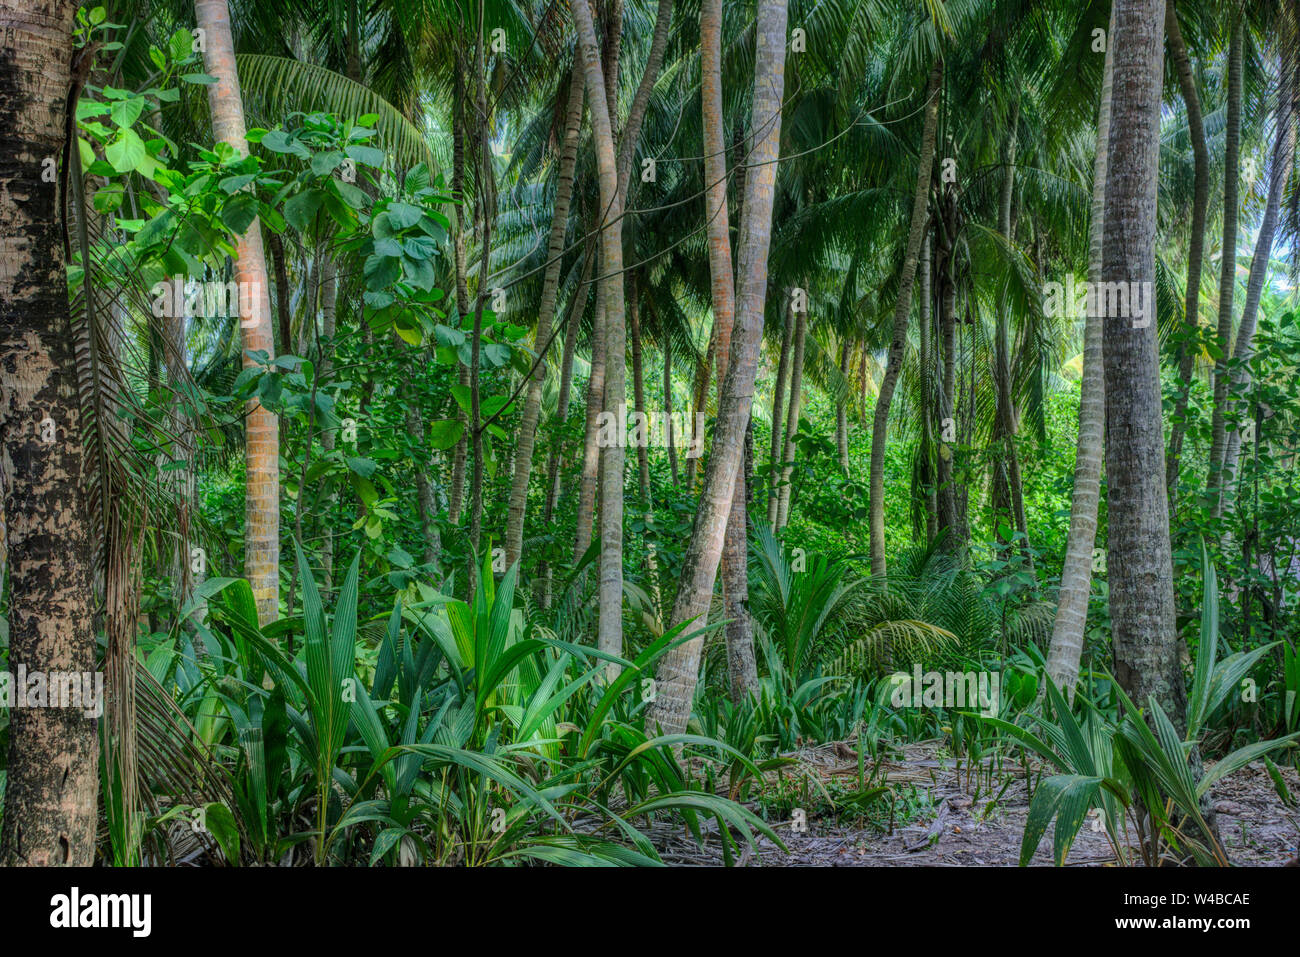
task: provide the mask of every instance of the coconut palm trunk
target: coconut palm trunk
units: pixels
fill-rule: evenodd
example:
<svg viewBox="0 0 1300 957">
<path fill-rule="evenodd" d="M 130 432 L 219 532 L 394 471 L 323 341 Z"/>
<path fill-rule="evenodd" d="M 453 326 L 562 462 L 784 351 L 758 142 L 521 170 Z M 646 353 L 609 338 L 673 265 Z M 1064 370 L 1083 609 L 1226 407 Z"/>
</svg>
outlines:
<svg viewBox="0 0 1300 957">
<path fill-rule="evenodd" d="M 1106 317 L 1104 332 L 1110 593 L 1116 678 L 1137 703 L 1153 695 L 1179 724 L 1185 712 L 1185 689 L 1178 657 L 1166 489 L 1163 479 L 1164 457 L 1156 325 L 1150 318 L 1139 326 L 1131 316 Z M 1153 289 L 1159 135 L 1159 112 L 1163 74 L 1164 0 L 1116 0 L 1112 34 L 1113 80 L 1106 181 L 1102 282 L 1135 282 Z"/>
<path fill-rule="evenodd" d="M 743 216 L 740 232 L 737 309 L 730 345 L 727 374 L 720 393 L 713 443 L 670 624 L 700 623 L 711 602 L 738 476 L 742 467 L 762 336 L 773 201 L 780 141 L 785 64 L 787 13 L 786 0 L 759 0 L 755 26 L 755 77 L 750 128 L 754 136 L 745 183 Z M 660 662 L 655 698 L 647 715 L 647 727 L 670 733 L 682 732 L 689 721 L 703 641 L 698 635 L 668 652 Z"/>
<path fill-rule="evenodd" d="M 1275 127 L 1275 143 L 1270 165 L 1269 187 L 1266 205 L 1251 263 L 1242 315 L 1233 352 L 1234 367 L 1229 400 L 1237 404 L 1247 388 L 1251 377 L 1249 363 L 1254 354 L 1253 339 L 1256 329 L 1259 308 L 1278 223 L 1282 194 L 1292 172 L 1296 142 L 1293 63 L 1295 54 L 1290 48 L 1284 48 L 1280 56 L 1280 82 Z M 1242 437 L 1240 428 L 1234 428 L 1228 433 L 1223 470 L 1223 488 L 1230 488 L 1236 470 Z M 1231 512 L 1231 502 L 1225 494 L 1221 511 Z"/>
<path fill-rule="evenodd" d="M 870 550 L 872 575 L 882 577 L 886 574 L 884 535 L 884 465 L 890 407 L 903 362 L 913 285 L 926 221 L 926 211 L 934 150 L 940 89 L 943 73 L 942 62 L 937 60 L 930 73 L 925 96 L 923 128 L 909 230 L 893 320 L 893 331 L 885 373 L 882 379 L 873 416 L 869 487 Z"/>
<path fill-rule="evenodd" d="M 1084 352 L 1072 508 L 1057 609 L 1046 666 L 1047 675 L 1072 700 L 1078 674 L 1091 587 L 1105 421 L 1105 386 L 1102 346 L 1104 320 L 1094 300 L 1085 319 Z M 1094 288 L 1101 279 L 1111 101 L 1113 86 L 1113 49 L 1108 45 L 1104 64 L 1093 175 L 1088 277 Z M 1115 27 L 1112 13 L 1111 36 Z"/>
<path fill-rule="evenodd" d="M 451 175 L 451 189 L 456 205 L 456 225 L 453 241 L 453 262 L 456 292 L 457 326 L 462 325 L 469 311 L 467 275 L 467 255 L 465 239 L 465 190 L 464 167 L 466 108 L 463 58 L 458 55 L 456 61 L 452 105 L 452 119 L 453 161 Z M 448 506 L 448 519 L 451 525 L 459 525 L 464 498 L 466 467 L 467 433 L 463 430 L 453 449 Z M 458 384 L 466 389 L 469 385 L 470 372 L 468 367 L 458 361 Z M 456 416 L 463 428 L 468 423 L 467 413 L 456 403 Z"/>
<path fill-rule="evenodd" d="M 701 52 L 701 99 L 705 178 L 705 212 L 718 382 L 721 391 L 731 357 L 730 346 L 735 317 L 735 276 L 731 249 L 729 213 L 727 203 L 727 146 L 722 87 L 722 0 L 703 0 L 700 16 Z M 747 519 L 745 478 L 742 470 L 735 478 L 721 557 L 730 692 L 734 701 L 740 702 L 757 686 L 757 678 L 752 639 L 752 628 L 747 609 Z"/>
<path fill-rule="evenodd" d="M 76 367 L 65 270 L 58 187 L 43 177 L 49 161 L 67 169 L 67 114 L 75 4 L 61 0 L 0 0 L 0 16 L 6 24 L 5 55 L 0 68 L 0 100 L 5 118 L 0 137 L 0 260 L 4 265 L 0 299 L 0 457 L 9 582 L 9 671 L 93 673 L 96 664 L 91 564 L 92 546 Z M 96 720 L 78 708 L 26 707 L 10 711 L 7 782 L 0 840 L 0 863 L 9 866 L 91 865 L 94 856 L 98 790 Z"/>
<path fill-rule="evenodd" d="M 246 484 L 244 570 L 255 599 L 260 622 L 266 623 L 277 618 L 279 593 L 279 438 L 276 416 L 254 398 L 248 402 L 246 417 Z M 195 0 L 196 21 L 205 38 L 203 58 L 206 72 L 217 79 L 208 88 L 214 138 L 235 148 L 240 155 L 248 155 L 243 108 L 236 67 L 227 0 Z M 240 319 L 245 365 L 253 364 L 247 354 L 261 351 L 272 357 L 275 351 L 266 264 L 259 221 L 255 219 L 236 243 L 235 279 L 252 304 L 252 315 Z"/>
<path fill-rule="evenodd" d="M 520 559 L 529 482 L 547 365 L 544 359 L 548 349 L 563 257 L 582 119 L 585 81 L 582 69 L 575 63 L 568 88 L 562 142 L 558 164 L 556 193 L 547 250 L 548 265 L 544 276 L 534 346 L 538 358 L 529 379 L 524 401 L 518 440 L 515 452 L 504 545 L 507 567 L 514 565 Z"/>
<path fill-rule="evenodd" d="M 1209 193 L 1209 158 L 1200 101 L 1191 64 L 1178 21 L 1175 0 L 1167 0 L 1166 17 L 1167 43 L 1185 106 L 1194 161 L 1193 205 L 1188 253 L 1188 268 L 1184 310 L 1184 324 L 1189 335 L 1199 329 L 1199 302 L 1204 252 L 1204 239 Z M 1191 342 L 1184 342 L 1179 349 L 1178 375 L 1180 384 L 1172 419 L 1166 467 L 1166 483 L 1172 509 L 1175 505 L 1178 488 L 1179 462 L 1186 429 L 1185 420 L 1196 353 Z"/>
<path fill-rule="evenodd" d="M 1229 44 L 1227 110 L 1225 137 L 1225 180 L 1218 323 L 1216 342 L 1220 351 L 1214 367 L 1214 402 L 1211 420 L 1211 445 L 1207 486 L 1214 516 L 1221 514 L 1222 468 L 1226 450 L 1226 410 L 1230 380 L 1229 359 L 1232 347 L 1233 305 L 1236 277 L 1236 254 L 1238 234 L 1240 163 L 1240 137 L 1243 91 L 1243 25 L 1238 14 L 1232 25 Z"/>
<path fill-rule="evenodd" d="M 780 468 L 783 462 L 785 427 L 782 415 L 784 410 L 786 386 L 789 373 L 793 331 L 789 310 L 783 305 L 782 314 L 782 333 L 776 378 L 774 386 L 771 421 L 771 443 L 767 489 L 767 523 L 772 529 L 776 527 L 780 496 L 779 482 Z"/>
<path fill-rule="evenodd" d="M 791 503 L 793 467 L 796 453 L 796 441 L 802 405 L 802 376 L 804 363 L 807 328 L 807 313 L 805 308 L 794 312 L 794 341 L 790 372 L 789 395 L 787 401 L 785 432 L 782 455 L 783 461 L 780 477 L 775 529 L 779 530 L 787 525 Z"/>
<path fill-rule="evenodd" d="M 621 419 L 625 398 L 626 327 L 621 228 L 622 210 L 613 129 L 600 53 L 588 0 L 574 0 L 571 4 L 586 76 L 598 172 L 601 211 L 601 268 L 600 285 L 604 287 L 604 411 Z M 621 441 L 611 441 L 601 449 L 600 527 L 601 539 L 598 641 L 599 649 L 616 654 L 622 653 L 623 531 L 622 523 L 625 450 Z M 621 21 L 609 24 L 611 30 L 621 30 Z"/>
</svg>

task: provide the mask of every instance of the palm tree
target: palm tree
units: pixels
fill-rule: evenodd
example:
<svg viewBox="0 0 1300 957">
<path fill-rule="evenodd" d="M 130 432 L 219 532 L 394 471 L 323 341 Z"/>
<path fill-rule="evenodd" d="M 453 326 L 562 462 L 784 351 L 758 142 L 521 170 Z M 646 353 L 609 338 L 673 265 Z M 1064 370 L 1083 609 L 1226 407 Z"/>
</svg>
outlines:
<svg viewBox="0 0 1300 957">
<path fill-rule="evenodd" d="M 1187 285 L 1185 293 L 1184 324 L 1189 334 L 1199 329 L 1199 303 L 1204 250 L 1204 237 L 1209 195 L 1209 156 L 1199 94 L 1178 19 L 1176 0 L 1167 0 L 1166 17 L 1166 30 L 1170 56 L 1173 61 L 1188 120 L 1188 130 L 1194 157 L 1194 193 L 1188 259 Z M 1180 388 L 1173 413 L 1166 470 L 1167 489 L 1172 503 L 1177 490 L 1180 457 L 1186 428 L 1186 415 L 1195 356 L 1191 343 L 1187 342 L 1180 347 L 1178 372 Z"/>
<path fill-rule="evenodd" d="M 71 174 L 67 107 L 73 61 L 74 3 L 61 2 L 38 8 L 12 0 L 0 0 L 0 15 L 7 24 L 6 53 L 0 72 L 0 95 L 10 108 L 3 135 L 6 164 L 0 202 L 0 259 L 4 264 L 3 294 L 0 298 L 0 398 L 4 412 L 0 424 L 6 470 L 3 492 L 9 585 L 9 669 L 92 675 L 95 670 L 94 604 L 91 581 L 92 537 L 73 333 L 64 267 L 63 212 L 56 203 L 62 193 L 47 173 L 59 162 L 66 181 Z M 0 865 L 89 866 L 94 857 L 99 779 L 95 717 L 71 707 L 14 708 L 10 714 L 8 768 L 0 846 Z M 78 71 L 82 83 L 91 65 L 83 52 Z"/>
<path fill-rule="evenodd" d="M 1177 651 L 1169 521 L 1163 473 L 1164 456 L 1156 330 L 1153 320 L 1137 327 L 1129 317 L 1108 317 L 1104 329 L 1110 592 L 1116 678 L 1135 701 L 1144 702 L 1153 694 L 1175 721 L 1182 721 L 1186 697 Z M 1163 76 L 1164 0 L 1116 0 L 1113 45 L 1112 109 L 1108 145 L 1102 282 L 1154 283 L 1159 106 Z"/>
<path fill-rule="evenodd" d="M 1094 302 L 1085 319 L 1083 365 L 1072 508 L 1057 609 L 1046 665 L 1047 676 L 1072 700 L 1077 679 L 1090 594 L 1097 521 L 1105 410 L 1105 385 L 1102 348 L 1104 318 Z M 1107 163 L 1113 83 L 1113 46 L 1108 43 L 1105 56 L 1094 159 L 1088 278 L 1095 285 L 1101 278 L 1106 197 Z M 1108 35 L 1114 35 L 1114 11 Z"/>
<path fill-rule="evenodd" d="M 695 621 L 706 613 L 713 592 L 742 459 L 751 410 L 763 327 L 773 203 L 780 144 L 786 45 L 787 9 L 785 0 L 760 0 L 755 27 L 755 57 L 751 125 L 753 143 L 745 179 L 739 254 L 737 310 L 732 335 L 727 374 L 720 391 L 713 444 L 691 536 L 683 562 L 681 579 L 669 625 L 674 626 Z M 655 699 L 647 714 L 647 727 L 679 734 L 689 722 L 703 639 L 695 636 L 667 653 L 660 662 Z"/>
<path fill-rule="evenodd" d="M 1239 12 L 1232 22 L 1229 45 L 1223 222 L 1223 239 L 1221 261 L 1217 339 L 1218 350 L 1214 371 L 1214 407 L 1212 415 L 1210 465 L 1207 483 L 1216 517 L 1222 512 L 1222 470 L 1226 447 L 1225 407 L 1227 403 L 1230 372 L 1228 367 L 1233 331 L 1233 302 L 1236 283 L 1236 260 L 1238 236 L 1241 122 L 1243 93 L 1243 19 Z"/>
<path fill-rule="evenodd" d="M 1253 342 L 1261 299 L 1278 223 L 1282 193 L 1293 169 L 1296 140 L 1295 117 L 1295 35 L 1293 32 L 1279 54 L 1279 87 L 1275 124 L 1275 143 L 1269 171 L 1269 185 L 1265 208 L 1251 263 L 1242 315 L 1233 352 L 1234 366 L 1231 387 L 1232 398 L 1236 399 L 1244 393 L 1250 378 L 1249 361 L 1254 354 Z M 1234 427 L 1228 434 L 1222 470 L 1224 488 L 1229 487 L 1235 473 L 1242 437 L 1240 427 Z M 1232 419 L 1232 407 L 1226 410 L 1225 418 Z"/>
<path fill-rule="evenodd" d="M 903 361 L 911 304 L 911 294 L 927 218 L 927 209 L 938 114 L 938 94 L 943 78 L 943 62 L 937 58 L 930 72 L 925 94 L 924 121 L 907 243 L 894 311 L 893 332 L 885 374 L 879 388 L 873 419 L 869 485 L 871 574 L 883 577 L 887 573 L 884 549 L 884 466 L 889 410 Z"/>
<path fill-rule="evenodd" d="M 276 417 L 255 398 L 249 401 L 246 418 L 245 575 L 253 591 L 261 623 L 268 623 L 278 617 L 279 591 L 279 435 Z M 203 54 L 206 71 L 217 80 L 208 87 L 214 139 L 231 145 L 241 156 L 249 153 L 227 0 L 195 0 L 196 21 L 205 38 Z M 270 358 L 275 350 L 267 273 L 259 221 L 255 219 L 236 243 L 235 277 L 241 288 L 250 292 L 254 315 L 240 319 L 246 365 L 254 364 L 248 353 L 264 352 Z"/>
<path fill-rule="evenodd" d="M 599 175 L 601 218 L 601 284 L 604 288 L 604 411 L 620 417 L 625 397 L 625 365 L 626 335 L 621 228 L 622 209 L 611 113 L 594 25 L 587 0 L 574 0 L 572 7 L 587 84 Z M 607 443 L 601 453 L 601 541 L 598 644 L 601 650 L 616 654 L 622 653 L 622 609 L 623 575 L 622 563 L 623 519 L 624 448 L 619 441 Z M 610 31 L 621 31 L 621 21 L 608 24 Z"/>
</svg>

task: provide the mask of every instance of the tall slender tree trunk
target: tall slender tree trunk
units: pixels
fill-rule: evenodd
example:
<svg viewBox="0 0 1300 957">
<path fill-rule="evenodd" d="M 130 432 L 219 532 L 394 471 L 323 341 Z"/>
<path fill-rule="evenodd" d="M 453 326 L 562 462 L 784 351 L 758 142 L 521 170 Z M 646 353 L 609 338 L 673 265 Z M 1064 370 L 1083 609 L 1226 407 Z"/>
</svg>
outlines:
<svg viewBox="0 0 1300 957">
<path fill-rule="evenodd" d="M 692 411 L 693 415 L 690 425 L 690 433 L 687 437 L 689 451 L 687 457 L 686 485 L 689 492 L 695 491 L 698 468 L 700 462 L 703 439 L 703 422 L 707 414 L 708 395 L 713 369 L 713 359 L 716 343 L 716 325 L 711 325 L 710 336 L 704 357 L 696 366 L 695 372 Z"/>
<path fill-rule="evenodd" d="M 924 504 L 926 543 L 933 541 L 938 534 L 938 503 L 936 487 L 933 423 L 935 404 L 933 398 L 934 389 L 932 341 L 932 237 L 928 226 L 925 231 L 919 265 L 919 356 L 921 395 L 920 405 L 922 424 L 921 458 L 922 500 Z M 847 429 L 845 422 L 845 441 L 841 451 L 842 468 L 848 476 Z M 847 355 L 842 362 L 842 371 L 847 372 Z"/>
<path fill-rule="evenodd" d="M 677 487 L 679 480 L 679 467 L 674 430 L 674 412 L 671 339 L 665 329 L 663 337 L 662 355 L 663 361 L 663 405 L 665 421 L 665 432 L 672 485 Z"/>
<path fill-rule="evenodd" d="M 763 326 L 772 211 L 780 140 L 786 42 L 787 10 L 785 0 L 759 0 L 755 28 L 755 77 L 751 125 L 754 138 L 746 179 L 739 251 L 739 292 L 727 373 L 720 396 L 713 443 L 671 620 L 673 626 L 699 621 L 709 611 L 738 476 L 742 467 Z M 682 732 L 689 721 L 703 641 L 698 635 L 668 652 L 659 665 L 656 697 L 647 715 L 647 727 L 670 733 Z"/>
<path fill-rule="evenodd" d="M 903 362 L 914 281 L 926 219 L 926 211 L 934 150 L 940 88 L 943 74 L 942 62 L 937 60 L 930 73 L 926 91 L 924 121 L 908 236 L 893 323 L 893 332 L 885 374 L 882 379 L 873 416 L 869 487 L 871 573 L 882 578 L 886 573 L 884 534 L 884 464 L 889 410 Z"/>
<path fill-rule="evenodd" d="M 328 382 L 333 378 L 333 359 L 337 334 L 337 303 L 338 295 L 337 266 L 332 256 L 327 256 L 324 264 L 321 288 L 321 353 L 317 358 L 317 369 L 320 380 Z M 321 523 L 321 557 L 325 593 L 332 593 L 335 547 L 332 517 L 338 494 L 332 487 L 325 498 Z M 327 428 L 321 431 L 322 452 L 327 456 L 336 449 L 337 429 Z M 304 491 L 300 490 L 300 508 Z"/>
<path fill-rule="evenodd" d="M 5 118 L 0 137 L 0 265 L 0 480 L 9 572 L 9 671 L 94 673 L 95 655 L 91 530 L 76 369 L 56 184 L 43 179 L 47 159 L 67 169 L 68 115 L 74 5 L 66 0 L 0 0 L 6 36 L 0 67 L 0 108 Z M 98 790 L 96 720 L 76 708 L 13 708 L 10 715 L 7 783 L 0 841 L 0 863 L 9 866 L 91 865 L 94 856 Z"/>
<path fill-rule="evenodd" d="M 602 251 L 600 284 L 605 287 L 605 315 L 604 410 L 620 418 L 626 391 L 625 379 L 626 337 L 621 228 L 622 211 L 613 130 L 599 48 L 587 0 L 572 0 L 571 4 L 586 76 L 597 162 L 602 219 L 600 241 Z M 622 597 L 623 491 L 625 452 L 621 441 L 608 442 L 601 451 L 601 539 L 598 648 L 614 654 L 622 653 Z M 621 20 L 610 25 L 612 30 L 621 30 Z"/>
<path fill-rule="evenodd" d="M 252 589 L 261 622 L 266 623 L 277 618 L 279 590 L 279 440 L 276 416 L 254 399 L 249 402 L 246 417 L 245 575 Z M 217 80 L 208 87 L 214 138 L 234 147 L 241 157 L 248 154 L 244 117 L 226 0 L 195 0 L 197 26 L 205 31 L 204 63 L 206 72 Z M 259 221 L 254 220 L 237 242 L 235 274 L 241 288 L 250 292 L 254 315 L 240 319 L 246 366 L 253 363 L 246 353 L 262 351 L 271 356 L 275 355 L 266 264 Z"/>
<path fill-rule="evenodd" d="M 722 0 L 703 0 L 700 16 L 701 54 L 701 99 L 705 178 L 705 209 L 719 399 L 730 360 L 730 346 L 735 318 L 735 274 L 732 259 L 727 191 L 727 147 L 722 84 Z M 728 515 L 721 558 L 730 693 L 734 701 L 741 702 L 758 685 L 752 642 L 752 629 L 747 610 L 747 536 L 746 487 L 743 472 L 738 472 L 734 480 L 731 507 Z"/>
<path fill-rule="evenodd" d="M 1184 324 L 1189 334 L 1199 329 L 1199 302 L 1204 251 L 1204 237 L 1209 195 L 1209 158 L 1200 101 L 1189 57 L 1181 33 L 1174 0 L 1167 0 L 1166 15 L 1167 42 L 1184 101 L 1194 162 L 1193 202 L 1184 311 Z M 1179 348 L 1179 388 L 1172 419 L 1166 470 L 1166 484 L 1172 510 L 1175 505 L 1178 488 L 1179 462 L 1186 429 L 1186 417 L 1196 352 L 1192 342 L 1184 342 Z"/>
<path fill-rule="evenodd" d="M 940 530 L 946 532 L 946 548 L 953 552 L 960 552 L 969 540 L 964 497 L 954 479 L 954 458 L 956 449 L 957 383 L 958 352 L 957 347 L 955 303 L 956 289 L 952 269 L 957 223 L 955 198 L 949 186 L 940 202 L 940 215 L 936 216 L 937 235 L 935 276 L 938 287 L 938 359 L 943 366 L 938 392 L 938 415 L 940 434 L 936 460 L 938 520 Z"/>
<path fill-rule="evenodd" d="M 580 133 L 585 85 L 584 73 L 575 58 L 567 98 L 562 142 L 557 173 L 557 186 L 547 250 L 548 264 L 543 281 L 534 348 L 539 358 L 529 379 L 522 412 L 519 436 L 515 453 L 504 546 L 507 567 L 512 566 L 520 559 L 529 482 L 547 365 L 544 359 L 548 349 L 564 250 Z"/>
<path fill-rule="evenodd" d="M 1032 558 L 1028 543 L 1028 530 L 1023 495 L 1023 485 L 1016 442 L 1018 418 L 1014 400 L 1010 356 L 1009 310 L 1004 295 L 1002 304 L 997 313 L 995 336 L 995 379 L 997 387 L 997 431 L 1004 444 L 1005 477 L 1014 526 L 1021 537 L 1020 549 L 1032 570 Z M 1014 242 L 1013 198 L 1019 112 L 1018 99 L 1013 106 L 1008 133 L 1003 145 L 1004 174 L 999 206 L 999 231 L 1009 244 Z"/>
<path fill-rule="evenodd" d="M 487 103 L 486 43 L 483 0 L 480 0 L 479 23 L 475 77 L 478 135 L 478 203 L 480 227 L 480 255 L 476 302 L 472 329 L 470 375 L 470 445 L 472 454 L 470 500 L 470 545 L 472 555 L 478 556 L 481 536 L 483 471 L 484 467 L 480 389 L 482 330 L 482 317 L 487 297 L 490 266 L 491 240 L 496 213 L 496 194 L 489 139 L 491 119 Z M 478 588 L 479 562 L 474 559 L 467 566 L 470 595 Z"/>
<path fill-rule="evenodd" d="M 589 371 L 587 391 L 582 467 L 580 475 L 577 512 L 574 563 L 578 562 L 590 546 L 592 541 L 600 462 L 599 423 L 604 401 L 605 361 L 606 341 L 604 331 L 605 300 L 608 289 L 607 283 L 602 280 L 596 282 L 595 300 L 591 336 Z M 600 250 L 594 250 L 600 275 L 604 275 L 605 269 Z"/>
<path fill-rule="evenodd" d="M 1110 594 L 1116 677 L 1138 704 L 1153 694 L 1177 724 L 1185 719 L 1185 691 L 1178 657 L 1167 502 L 1163 473 L 1164 457 L 1156 325 L 1150 318 L 1139 328 L 1130 317 L 1107 317 L 1104 335 Z M 1164 0 L 1116 0 L 1112 34 L 1113 86 L 1107 167 L 1102 282 L 1155 283 L 1154 259 L 1164 16 Z"/>
<path fill-rule="evenodd" d="M 782 306 L 782 333 L 776 380 L 774 386 L 771 420 L 771 436 L 767 490 L 767 524 L 775 530 L 777 523 L 780 495 L 780 477 L 784 451 L 784 440 L 786 428 L 783 416 L 785 405 L 785 395 L 791 362 L 790 356 L 793 334 L 792 323 L 787 305 Z"/>
<path fill-rule="evenodd" d="M 456 60 L 452 109 L 453 162 L 451 176 L 451 188 L 456 204 L 456 227 L 453 240 L 453 258 L 456 290 L 457 328 L 461 327 L 469 311 L 464 213 L 465 195 L 464 165 L 465 131 L 465 91 L 463 58 L 458 54 Z M 448 518 L 451 525 L 459 525 L 463 505 L 466 467 L 467 431 L 463 432 L 453 449 L 448 508 Z M 458 384 L 463 387 L 469 387 L 470 369 L 458 361 Z M 456 403 L 456 416 L 463 426 L 467 425 L 468 418 L 464 410 Z"/>
<path fill-rule="evenodd" d="M 850 472 L 848 441 L 848 421 L 847 408 L 850 392 L 847 386 L 850 369 L 850 352 L 849 343 L 846 338 L 841 344 L 840 351 L 839 369 L 846 388 L 836 404 L 836 437 L 840 468 L 843 475 L 847 477 Z"/>
<path fill-rule="evenodd" d="M 1254 354 L 1253 342 L 1260 303 L 1278 223 L 1282 193 L 1291 176 L 1296 146 L 1294 87 L 1294 50 L 1284 46 L 1280 54 L 1280 82 L 1275 126 L 1276 138 L 1270 165 L 1269 189 L 1263 218 L 1252 258 L 1242 316 L 1233 352 L 1234 368 L 1229 396 L 1229 418 L 1248 386 L 1251 376 L 1249 363 Z M 1230 489 L 1236 469 L 1242 437 L 1239 427 L 1228 432 L 1223 470 L 1223 489 Z M 1231 501 L 1225 493 L 1220 511 L 1231 512 Z"/>
<path fill-rule="evenodd" d="M 783 448 L 783 463 L 780 480 L 778 505 L 775 528 L 779 530 L 787 525 L 791 504 L 793 467 L 797 449 L 796 441 L 802 405 L 802 376 L 804 363 L 807 326 L 807 310 L 803 309 L 794 313 L 794 344 L 791 362 L 789 391 Z"/>
<path fill-rule="evenodd" d="M 1084 351 L 1072 508 L 1057 609 L 1046 666 L 1047 675 L 1072 701 L 1078 674 L 1089 602 L 1097 524 L 1100 477 L 1105 425 L 1105 381 L 1102 338 L 1105 321 L 1096 299 L 1092 300 L 1085 320 Z M 1108 44 L 1104 64 L 1093 174 L 1088 279 L 1094 289 L 1101 280 L 1106 201 L 1107 164 L 1113 84 L 1113 47 Z M 1115 24 L 1113 11 L 1108 35 L 1113 36 Z"/>
<path fill-rule="evenodd" d="M 1232 348 L 1233 315 L 1238 231 L 1240 159 L 1240 133 L 1243 91 L 1243 25 L 1239 12 L 1232 23 L 1229 47 L 1227 121 L 1225 132 L 1225 182 L 1217 343 L 1220 353 L 1214 368 L 1214 403 L 1211 428 L 1211 446 L 1207 490 L 1211 497 L 1213 514 L 1217 517 L 1222 509 L 1222 470 L 1226 448 L 1226 409 L 1230 379 L 1229 358 Z"/>
<path fill-rule="evenodd" d="M 569 304 L 565 339 L 561 363 L 560 384 L 555 421 L 561 428 L 566 421 L 571 400 L 573 365 L 576 349 L 577 336 L 588 294 L 595 256 L 593 244 L 587 243 L 583 253 L 584 258 L 581 278 Z M 547 462 L 546 496 L 543 508 L 543 528 L 550 528 L 560 491 L 559 478 L 559 466 L 562 449 L 562 441 L 557 436 L 552 443 Z M 550 608 L 551 584 L 551 563 L 545 560 L 539 569 L 541 584 L 540 602 L 543 608 Z"/>
</svg>

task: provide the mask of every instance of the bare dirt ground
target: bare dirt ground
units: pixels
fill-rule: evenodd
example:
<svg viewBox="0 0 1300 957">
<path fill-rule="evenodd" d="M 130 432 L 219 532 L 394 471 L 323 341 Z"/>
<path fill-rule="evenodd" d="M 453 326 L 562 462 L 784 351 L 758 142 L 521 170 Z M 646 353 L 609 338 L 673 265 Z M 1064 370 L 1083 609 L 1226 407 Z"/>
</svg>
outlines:
<svg viewBox="0 0 1300 957">
<path fill-rule="evenodd" d="M 908 745 L 880 765 L 876 784 L 888 783 L 910 808 L 891 828 L 886 809 L 883 822 L 857 827 L 843 814 L 839 822 L 805 811 L 806 829 L 796 829 L 793 815 L 782 822 L 767 818 L 788 848 L 788 853 L 760 835 L 757 854 L 745 850 L 739 863 L 751 866 L 1017 866 L 1030 793 L 1022 766 L 1004 756 L 999 767 L 985 764 L 980 780 L 967 762 L 948 758 L 938 742 L 920 742 Z M 1255 763 L 1217 783 L 1211 791 L 1221 836 L 1233 865 L 1280 866 L 1295 858 L 1300 836 L 1300 811 L 1285 807 L 1261 761 Z M 803 774 L 814 776 L 832 792 L 856 789 L 858 769 L 856 751 L 844 744 L 834 743 L 795 752 L 799 765 L 780 772 L 791 785 Z M 715 827 L 703 849 L 688 834 L 676 829 L 657 831 L 653 837 L 666 864 L 720 864 L 724 860 Z M 1098 821 L 1085 822 L 1066 858 L 1065 866 L 1115 866 L 1115 855 Z M 1050 867 L 1053 826 L 1049 828 L 1031 863 Z M 1300 781 L 1293 768 L 1281 771 L 1292 794 L 1300 794 Z"/>
</svg>

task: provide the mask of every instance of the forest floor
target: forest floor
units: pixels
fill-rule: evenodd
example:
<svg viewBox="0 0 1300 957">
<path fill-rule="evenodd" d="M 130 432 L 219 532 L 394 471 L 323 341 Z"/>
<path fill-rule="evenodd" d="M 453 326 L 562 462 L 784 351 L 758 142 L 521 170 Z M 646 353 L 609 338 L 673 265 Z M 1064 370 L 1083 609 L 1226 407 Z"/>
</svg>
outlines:
<svg viewBox="0 0 1300 957">
<path fill-rule="evenodd" d="M 768 788 L 752 808 L 765 816 L 786 845 L 788 853 L 760 835 L 756 854 L 745 849 L 739 863 L 749 866 L 1017 866 L 1030 797 L 1024 768 L 1016 758 L 988 759 L 974 766 L 967 759 L 954 760 L 939 741 L 926 741 L 895 749 L 878 763 L 866 758 L 866 787 L 888 785 L 894 794 L 871 803 L 863 816 L 831 813 L 827 796 L 846 796 L 858 791 L 858 759 L 855 746 L 843 742 L 805 748 L 788 755 L 796 763 L 768 775 Z M 1233 864 L 1249 866 L 1280 866 L 1294 858 L 1300 833 L 1300 811 L 1283 804 L 1261 760 L 1216 783 L 1211 791 L 1220 834 Z M 724 862 L 715 822 L 704 848 L 682 829 L 656 830 L 652 837 L 666 864 L 719 864 Z M 1066 858 L 1066 866 L 1114 866 L 1115 856 L 1099 821 L 1092 816 L 1081 829 Z M 1051 865 L 1052 825 L 1031 862 L 1035 865 Z M 1300 779 L 1292 767 L 1281 770 L 1292 795 L 1300 794 Z"/>
</svg>

